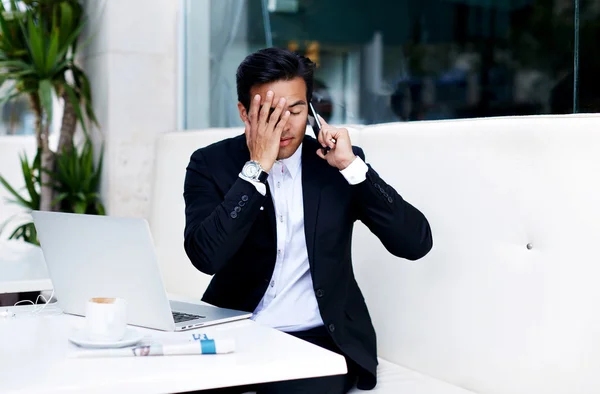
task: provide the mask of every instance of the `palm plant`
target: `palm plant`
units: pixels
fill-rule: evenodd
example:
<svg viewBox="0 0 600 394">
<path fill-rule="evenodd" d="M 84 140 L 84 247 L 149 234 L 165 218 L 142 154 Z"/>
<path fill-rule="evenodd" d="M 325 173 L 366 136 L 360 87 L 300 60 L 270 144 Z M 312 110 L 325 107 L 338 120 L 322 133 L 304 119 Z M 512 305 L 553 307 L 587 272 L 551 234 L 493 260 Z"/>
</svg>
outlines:
<svg viewBox="0 0 600 394">
<path fill-rule="evenodd" d="M 86 126 L 86 119 L 97 125 L 96 118 L 92 108 L 91 87 L 85 72 L 75 62 L 79 47 L 78 43 L 84 24 L 83 9 L 78 0 L 0 0 L 0 87 L 6 84 L 10 85 L 8 93 L 0 99 L 0 105 L 21 96 L 27 96 L 35 118 L 35 129 L 38 152 L 32 166 L 27 163 L 28 174 L 23 164 L 28 162 L 25 156 L 21 160 L 29 198 L 23 197 L 0 176 L 0 181 L 15 198 L 16 202 L 28 209 L 51 210 L 103 214 L 104 210 L 97 193 L 102 162 L 94 168 L 92 142 Z M 57 151 L 51 150 L 48 140 L 53 117 L 53 102 L 54 96 L 63 103 L 63 113 Z M 29 223 L 19 227 L 12 236 L 27 239 L 35 236 Z M 81 151 L 75 148 L 73 140 L 79 122 L 86 137 Z"/>
<path fill-rule="evenodd" d="M 0 175 L 0 182 L 10 193 L 15 198 L 9 202 L 12 202 L 19 205 L 28 210 L 38 210 L 40 205 L 39 182 L 40 184 L 40 157 L 37 153 L 31 165 L 27 156 L 24 152 L 20 158 L 21 169 L 25 184 L 25 188 L 27 195 L 23 196 L 16 190 Z M 9 239 L 20 239 L 34 244 L 38 244 L 37 235 L 34 224 L 29 221 L 18 226 L 9 237 Z M 8 221 L 0 227 L 0 233 L 3 229 L 8 223 Z"/>
<path fill-rule="evenodd" d="M 19 2 L 11 0 L 8 8 L 0 1 L 0 69 L 4 70 L 0 75 L 0 84 L 11 83 L 11 88 L 8 94 L 3 98 L 4 102 L 21 95 L 27 95 L 36 119 L 35 128 L 42 169 L 46 170 L 41 173 L 40 210 L 53 210 L 54 192 L 51 185 L 51 178 L 48 172 L 55 169 L 56 156 L 70 151 L 73 147 L 73 140 L 78 120 L 89 139 L 83 113 L 94 123 L 96 119 L 92 107 L 90 83 L 85 73 L 75 62 L 78 46 L 78 40 L 84 25 L 82 5 L 76 0 L 26 0 Z M 49 147 L 48 138 L 53 116 L 53 96 L 59 97 L 64 107 L 58 147 L 54 153 Z"/>
<path fill-rule="evenodd" d="M 90 141 L 86 140 L 80 150 L 74 149 L 57 157 L 56 167 L 56 171 L 49 171 L 52 186 L 57 195 L 52 204 L 59 207 L 61 211 L 71 212 L 83 214 L 96 214 L 105 215 L 105 210 L 100 200 L 100 196 L 98 192 L 102 168 L 103 156 L 101 153 L 97 168 L 95 168 L 93 158 L 93 148 Z"/>
</svg>

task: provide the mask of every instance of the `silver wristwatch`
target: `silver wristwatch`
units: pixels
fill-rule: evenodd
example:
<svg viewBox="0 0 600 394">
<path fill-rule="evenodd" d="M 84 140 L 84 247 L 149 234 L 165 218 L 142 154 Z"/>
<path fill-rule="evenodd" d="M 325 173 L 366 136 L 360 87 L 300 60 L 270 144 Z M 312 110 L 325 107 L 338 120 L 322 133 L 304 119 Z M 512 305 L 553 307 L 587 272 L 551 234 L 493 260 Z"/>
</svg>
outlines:
<svg viewBox="0 0 600 394">
<path fill-rule="evenodd" d="M 266 184 L 268 176 L 268 172 L 264 171 L 259 162 L 251 160 L 246 162 L 240 174 L 241 177 L 250 181 L 257 181 Z"/>
</svg>

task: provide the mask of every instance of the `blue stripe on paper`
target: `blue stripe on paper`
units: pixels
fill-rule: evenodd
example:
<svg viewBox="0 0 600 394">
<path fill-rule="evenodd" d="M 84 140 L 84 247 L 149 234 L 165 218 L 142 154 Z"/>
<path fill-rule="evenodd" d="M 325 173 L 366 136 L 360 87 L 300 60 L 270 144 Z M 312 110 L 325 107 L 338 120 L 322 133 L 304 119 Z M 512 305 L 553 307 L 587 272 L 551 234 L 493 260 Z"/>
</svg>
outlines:
<svg viewBox="0 0 600 394">
<path fill-rule="evenodd" d="M 204 340 L 204 339 L 199 341 L 200 343 L 202 354 L 216 354 L 216 348 L 215 341 L 213 340 Z"/>
</svg>

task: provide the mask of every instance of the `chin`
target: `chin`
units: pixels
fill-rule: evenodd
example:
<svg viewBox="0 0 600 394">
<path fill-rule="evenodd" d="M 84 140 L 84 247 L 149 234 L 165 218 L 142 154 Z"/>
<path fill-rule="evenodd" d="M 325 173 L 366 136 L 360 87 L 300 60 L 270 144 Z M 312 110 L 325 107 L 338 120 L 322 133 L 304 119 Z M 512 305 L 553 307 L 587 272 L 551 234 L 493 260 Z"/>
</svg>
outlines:
<svg viewBox="0 0 600 394">
<path fill-rule="evenodd" d="M 289 146 L 282 148 L 280 148 L 277 159 L 280 160 L 286 159 L 292 156 L 296 151 L 299 147 L 299 145 L 295 146 Z"/>
<path fill-rule="evenodd" d="M 289 158 L 293 153 L 294 152 L 290 152 L 286 149 L 281 149 L 278 154 L 277 160 L 283 160 Z"/>
</svg>

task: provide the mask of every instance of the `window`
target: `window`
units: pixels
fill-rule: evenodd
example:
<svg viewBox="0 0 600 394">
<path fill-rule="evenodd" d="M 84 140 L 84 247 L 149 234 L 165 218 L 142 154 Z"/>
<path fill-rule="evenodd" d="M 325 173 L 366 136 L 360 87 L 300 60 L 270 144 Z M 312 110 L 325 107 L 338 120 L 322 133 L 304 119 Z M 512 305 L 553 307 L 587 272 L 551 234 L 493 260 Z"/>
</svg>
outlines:
<svg viewBox="0 0 600 394">
<path fill-rule="evenodd" d="M 600 27 L 600 0 L 588 0 L 582 3 L 562 0 L 344 0 L 185 0 L 184 5 L 184 33 L 183 124 L 185 128 L 227 127 L 241 126 L 236 107 L 235 70 L 244 57 L 257 49 L 273 45 L 298 51 L 317 63 L 315 96 L 317 109 L 331 122 L 371 124 L 383 122 L 582 112 L 596 112 L 600 110 L 598 94 L 600 57 L 595 47 Z M 586 17 L 575 18 L 575 12 Z"/>
</svg>

